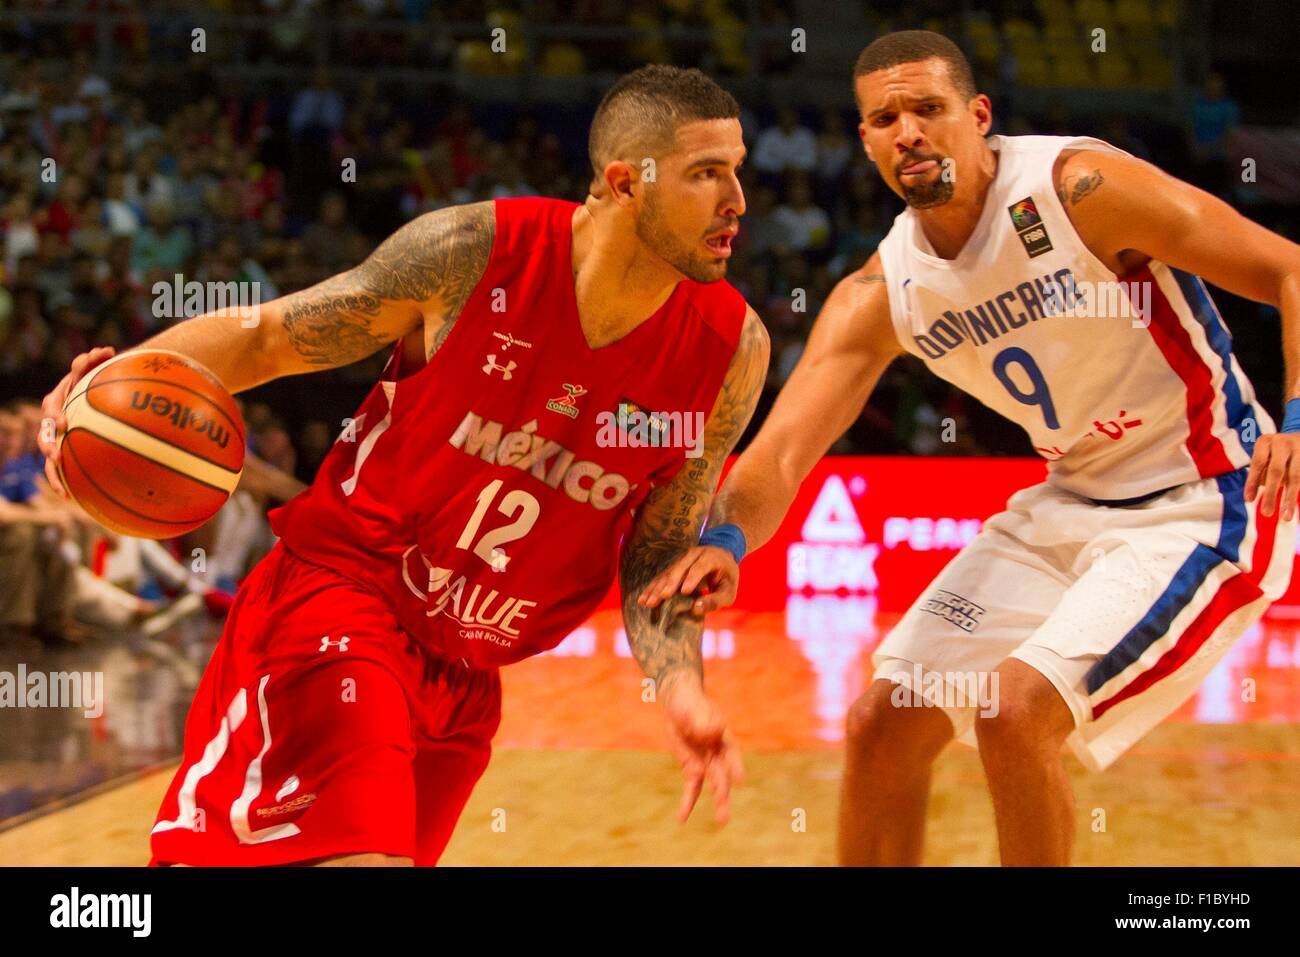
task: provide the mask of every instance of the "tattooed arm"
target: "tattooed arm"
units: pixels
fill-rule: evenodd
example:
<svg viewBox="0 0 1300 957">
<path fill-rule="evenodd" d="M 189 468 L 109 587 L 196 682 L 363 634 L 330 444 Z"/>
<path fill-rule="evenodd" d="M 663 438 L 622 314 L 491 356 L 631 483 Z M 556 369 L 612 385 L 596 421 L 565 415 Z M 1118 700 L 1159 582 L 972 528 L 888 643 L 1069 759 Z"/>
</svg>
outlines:
<svg viewBox="0 0 1300 957">
<path fill-rule="evenodd" d="M 724 463 L 749 422 L 768 371 L 769 337 L 756 313 L 748 308 L 740 340 L 705 428 L 702 455 L 688 460 L 672 481 L 651 493 L 638 511 L 636 523 L 624 547 L 619 570 L 623 611 L 630 647 L 641 668 L 654 682 L 656 696 L 666 707 L 674 752 L 682 763 L 687 782 L 679 817 L 686 819 L 707 774 L 713 788 L 719 820 L 727 820 L 729 783 L 740 781 L 739 756 L 726 734 L 721 715 L 703 693 L 700 645 L 703 619 L 691 613 L 691 600 L 685 597 L 653 609 L 639 605 L 636 597 L 653 578 L 696 544 Z"/>
<path fill-rule="evenodd" d="M 1300 399 L 1300 245 L 1244 217 L 1224 201 L 1131 156 L 1081 150 L 1059 159 L 1055 168 L 1059 188 L 1066 191 L 1065 211 L 1082 241 L 1111 270 L 1124 277 L 1153 259 L 1196 276 L 1236 295 L 1276 307 L 1281 314 L 1282 350 L 1285 363 L 1284 400 Z M 1245 488 L 1246 502 L 1262 493 L 1261 514 L 1271 516 L 1282 490 L 1281 516 L 1287 522 L 1294 517 L 1300 490 L 1300 433 L 1267 433 L 1260 436 L 1254 447 Z"/>
<path fill-rule="evenodd" d="M 696 544 L 726 458 L 746 428 L 755 407 L 768 369 L 769 345 L 767 333 L 754 310 L 748 309 L 741 337 L 704 432 L 702 455 L 688 460 L 671 482 L 653 491 L 638 511 L 636 523 L 624 547 L 620 567 L 623 611 L 631 648 L 640 666 L 661 691 L 683 671 L 699 677 L 702 673 L 699 655 L 701 621 L 690 614 L 689 600 L 673 603 L 654 610 L 641 607 L 634 601 L 639 591 L 665 567 Z"/>
<path fill-rule="evenodd" d="M 495 221 L 493 203 L 486 202 L 429 212 L 400 228 L 358 266 L 307 289 L 260 305 L 255 317 L 248 308 L 190 318 L 143 343 L 142 347 L 171 349 L 194 358 L 216 374 L 231 392 L 239 392 L 276 378 L 351 364 L 424 327 L 426 358 L 442 344 L 486 266 L 491 251 Z"/>
<path fill-rule="evenodd" d="M 193 358 L 215 374 L 229 391 L 235 394 L 276 378 L 350 364 L 423 327 L 426 359 L 440 347 L 485 269 L 491 252 L 495 226 L 495 205 L 485 202 L 445 209 L 423 215 L 399 229 L 358 266 L 303 291 L 252 307 L 235 307 L 186 319 L 137 347 L 167 349 Z M 70 372 L 43 400 L 43 414 L 53 427 L 42 427 L 38 442 L 46 461 L 45 473 L 53 489 L 67 497 L 58 475 L 59 439 L 66 426 L 62 405 L 78 380 L 90 369 L 112 356 L 115 350 L 101 346 L 75 357 Z"/>
<path fill-rule="evenodd" d="M 887 367 L 903 350 L 894 332 L 880 257 L 877 252 L 858 270 L 840 280 L 817 317 L 803 353 L 755 438 L 736 462 L 714 500 L 709 514 L 710 524 L 733 523 L 743 531 L 750 551 L 762 545 L 775 533 L 808 472 L 861 413 L 864 404 Z M 665 603 L 692 603 L 697 614 L 729 604 L 735 593 L 737 569 L 729 553 L 716 547 L 698 546 L 672 564 L 643 591 L 639 603 L 650 609 Z M 693 597 L 701 580 L 708 580 L 714 592 L 708 598 Z"/>
</svg>

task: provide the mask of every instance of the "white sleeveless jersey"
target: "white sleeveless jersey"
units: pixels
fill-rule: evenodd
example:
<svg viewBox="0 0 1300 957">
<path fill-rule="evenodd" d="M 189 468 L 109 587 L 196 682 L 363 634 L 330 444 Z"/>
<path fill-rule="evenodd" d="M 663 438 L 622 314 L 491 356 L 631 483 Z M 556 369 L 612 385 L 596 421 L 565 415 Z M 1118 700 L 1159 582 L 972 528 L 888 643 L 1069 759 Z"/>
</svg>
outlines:
<svg viewBox="0 0 1300 957">
<path fill-rule="evenodd" d="M 1135 498 L 1190 481 L 1231 472 L 1248 464 L 1256 437 L 1276 430 L 1232 353 L 1230 335 L 1199 277 L 1155 260 L 1121 281 L 1084 244 L 1069 221 L 1052 182 L 1053 163 L 1063 148 L 1124 151 L 1089 136 L 990 136 L 999 163 L 977 226 L 955 260 L 936 257 L 911 207 L 899 215 L 880 248 L 894 328 L 904 348 L 921 358 L 932 371 L 1024 428 L 1038 452 L 1049 461 L 1049 481 L 1088 498 L 1105 502 Z"/>
</svg>

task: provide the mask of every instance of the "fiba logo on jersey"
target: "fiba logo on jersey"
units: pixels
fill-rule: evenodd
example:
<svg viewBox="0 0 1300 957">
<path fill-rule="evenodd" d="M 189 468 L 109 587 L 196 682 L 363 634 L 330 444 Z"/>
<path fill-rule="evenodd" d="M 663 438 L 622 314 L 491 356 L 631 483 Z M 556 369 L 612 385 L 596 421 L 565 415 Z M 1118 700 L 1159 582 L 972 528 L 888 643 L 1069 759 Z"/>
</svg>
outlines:
<svg viewBox="0 0 1300 957">
<path fill-rule="evenodd" d="M 1052 250 L 1053 246 L 1032 197 L 1026 197 L 1009 207 L 1008 211 L 1018 236 L 1030 258 L 1032 258 Z"/>
<path fill-rule="evenodd" d="M 596 414 L 598 430 L 596 441 L 600 447 L 657 448 L 681 447 L 686 449 L 685 458 L 697 458 L 702 455 L 705 418 L 704 412 L 651 412 L 629 399 L 623 399 L 616 411 L 603 411 Z"/>
</svg>

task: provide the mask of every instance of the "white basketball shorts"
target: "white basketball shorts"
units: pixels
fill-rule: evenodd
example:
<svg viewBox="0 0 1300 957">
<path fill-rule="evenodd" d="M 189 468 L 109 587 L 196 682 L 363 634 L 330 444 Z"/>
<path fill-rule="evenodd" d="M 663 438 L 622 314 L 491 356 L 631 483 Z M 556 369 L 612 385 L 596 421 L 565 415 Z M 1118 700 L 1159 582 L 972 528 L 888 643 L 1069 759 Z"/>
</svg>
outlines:
<svg viewBox="0 0 1300 957">
<path fill-rule="evenodd" d="M 1100 771 L 1188 699 L 1231 645 L 1289 586 L 1296 545 L 1296 523 L 1258 514 L 1263 497 L 1248 505 L 1243 495 L 1247 469 L 1182 485 L 1136 505 L 1104 506 L 1046 482 L 1021 490 L 940 573 L 874 652 L 875 678 L 903 684 L 949 714 L 959 742 L 975 747 L 974 721 L 997 705 L 990 673 L 1009 657 L 1028 663 L 1051 681 L 1073 712 L 1076 727 L 1067 742 L 1086 767 Z"/>
</svg>

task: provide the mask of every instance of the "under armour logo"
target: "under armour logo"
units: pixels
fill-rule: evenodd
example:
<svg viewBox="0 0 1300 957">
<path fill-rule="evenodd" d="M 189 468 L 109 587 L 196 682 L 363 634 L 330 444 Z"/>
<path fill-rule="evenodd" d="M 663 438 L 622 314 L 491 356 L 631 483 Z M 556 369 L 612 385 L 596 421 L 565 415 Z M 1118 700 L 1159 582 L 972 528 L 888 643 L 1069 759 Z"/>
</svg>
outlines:
<svg viewBox="0 0 1300 957">
<path fill-rule="evenodd" d="M 499 365 L 496 361 L 496 353 L 486 356 L 486 362 L 482 368 L 482 371 L 490 376 L 493 371 L 501 371 L 504 380 L 511 380 L 513 370 L 517 367 L 517 363 L 512 360 L 505 365 Z"/>
<path fill-rule="evenodd" d="M 494 548 L 491 553 L 492 557 L 490 564 L 493 572 L 504 572 L 509 561 L 510 557 L 502 550 L 498 548 Z"/>
<path fill-rule="evenodd" d="M 331 647 L 337 647 L 341 653 L 348 651 L 348 644 L 350 640 L 348 636 L 344 636 L 337 641 L 331 641 L 327 636 L 322 637 L 319 652 L 324 653 Z"/>
</svg>

